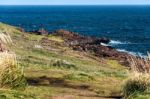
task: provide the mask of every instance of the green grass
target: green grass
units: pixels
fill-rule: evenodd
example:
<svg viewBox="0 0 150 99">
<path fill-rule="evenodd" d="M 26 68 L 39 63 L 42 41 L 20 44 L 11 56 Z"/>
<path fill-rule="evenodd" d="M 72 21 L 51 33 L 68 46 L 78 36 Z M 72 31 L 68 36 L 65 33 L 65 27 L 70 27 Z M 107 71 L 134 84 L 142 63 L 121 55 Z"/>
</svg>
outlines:
<svg viewBox="0 0 150 99">
<path fill-rule="evenodd" d="M 16 55 L 8 49 L 5 47 L 4 48 L 8 50 L 10 51 L 6 51 L 6 50 L 0 52 L 0 88 L 4 88 L 15 89 L 19 88 L 20 89 L 25 89 L 26 85 L 27 85 L 26 80 L 24 76 L 23 70 L 18 64 L 16 59 Z M 1 45 L 6 46 L 8 45 L 12 45 L 13 44 L 11 39 L 8 34 L 4 33 L 6 32 L 1 32 L 0 37 Z M 1 47 L 3 48 L 2 46 Z"/>
<path fill-rule="evenodd" d="M 128 98 L 129 99 L 150 99 L 150 91 L 146 91 L 148 92 L 142 92 L 144 93 L 140 92 L 134 93 L 133 95 Z"/>
<path fill-rule="evenodd" d="M 55 36 L 53 35 L 49 35 L 48 37 L 49 39 L 54 41 L 62 43 L 60 42 L 64 42 L 64 40 L 60 37 Z"/>
<path fill-rule="evenodd" d="M 5 91 L 7 90 L 2 90 L 2 96 L 3 98 L 3 94 L 9 95 L 6 97 L 14 97 L 14 99 L 18 99 L 18 97 L 23 97 L 26 99 L 40 99 L 49 98 L 53 96 L 59 96 L 64 94 L 67 95 L 73 95 L 79 97 L 79 99 L 83 98 L 81 97 L 86 97 L 86 99 L 97 98 L 96 95 L 101 96 L 111 96 L 120 95 L 121 93 L 121 89 L 122 81 L 128 76 L 126 72 L 126 68 L 118 63 L 116 60 L 99 59 L 95 60 L 95 57 L 91 58 L 91 55 L 74 51 L 69 48 L 65 46 L 58 47 L 57 45 L 53 45 L 50 47 L 53 47 L 58 50 L 50 51 L 43 48 L 39 49 L 40 48 L 35 48 L 35 45 L 41 45 L 40 41 L 44 36 L 37 35 L 25 33 L 20 33 L 22 32 L 18 31 L 16 27 L 13 27 L 8 25 L 0 24 L 0 30 L 2 30 L 9 33 L 11 36 L 15 46 L 11 46 L 11 48 L 17 55 L 17 59 L 19 63 L 23 68 L 24 66 L 25 76 L 28 80 L 29 79 L 37 80 L 39 82 L 34 85 L 34 86 L 30 84 L 29 85 L 26 89 L 26 90 L 22 92 L 18 90 L 13 90 Z M 52 40 L 58 43 L 63 43 L 63 39 L 59 37 L 51 35 L 47 37 L 49 38 L 47 39 Z M 84 96 L 81 91 L 85 86 L 84 90 L 86 94 Z M 81 96 L 78 95 L 81 94 Z"/>
<path fill-rule="evenodd" d="M 49 96 L 52 96 L 50 95 L 55 94 L 54 90 L 57 90 L 55 88 L 51 87 L 37 86 L 39 87 L 33 86 L 28 86 L 25 91 L 15 90 L 1 89 L 0 92 L 0 99 L 41 99 L 45 98 L 45 94 Z"/>
<path fill-rule="evenodd" d="M 132 76 L 126 80 L 123 86 L 123 93 L 125 97 L 125 98 L 134 99 L 143 99 L 142 97 L 146 97 L 144 98 L 147 99 L 149 98 L 145 98 L 148 96 L 150 96 L 149 92 L 150 86 L 150 78 L 149 74 L 139 73 L 134 73 L 129 75 Z M 137 97 L 139 98 L 134 98 Z"/>
</svg>

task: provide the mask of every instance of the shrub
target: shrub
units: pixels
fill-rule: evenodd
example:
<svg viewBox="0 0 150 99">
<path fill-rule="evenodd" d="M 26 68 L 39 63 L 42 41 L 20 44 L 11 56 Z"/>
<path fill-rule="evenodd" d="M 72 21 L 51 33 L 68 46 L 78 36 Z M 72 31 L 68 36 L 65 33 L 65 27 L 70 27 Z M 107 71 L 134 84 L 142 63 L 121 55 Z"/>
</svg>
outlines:
<svg viewBox="0 0 150 99">
<path fill-rule="evenodd" d="M 5 50 L 1 50 L 0 55 L 0 88 L 22 88 L 24 89 L 26 85 L 26 81 L 23 73 L 23 69 L 21 69 L 21 68 L 18 64 L 16 60 L 16 55 L 10 52 L 10 51 L 8 52 L 6 48 Z M 0 42 L 1 46 L 0 47 L 4 47 L 4 46 L 1 45 L 5 45 L 5 47 L 9 44 L 11 45 L 12 43 L 12 41 L 9 35 L 5 33 L 0 32 Z"/>
<path fill-rule="evenodd" d="M 129 76 L 129 77 L 125 82 L 123 88 L 123 93 L 126 98 L 133 95 L 137 93 L 142 93 L 148 90 L 149 88 L 150 90 L 150 55 L 149 53 L 147 58 L 136 57 L 130 56 L 132 57 L 128 57 L 128 60 L 130 64 L 132 72 Z"/>
<path fill-rule="evenodd" d="M 0 55 L 0 87 L 3 88 L 7 87 L 14 88 L 25 88 L 26 84 L 26 81 L 23 73 L 23 69 L 21 69 L 21 68 L 17 63 L 15 56 L 15 54 L 11 54 L 7 52 L 1 52 Z"/>
<path fill-rule="evenodd" d="M 150 75 L 145 73 L 146 74 L 138 73 L 133 73 L 135 74 L 131 75 L 131 77 L 126 80 L 124 85 L 123 88 L 123 93 L 125 97 L 128 97 L 138 92 L 144 92 L 150 88 Z"/>
</svg>

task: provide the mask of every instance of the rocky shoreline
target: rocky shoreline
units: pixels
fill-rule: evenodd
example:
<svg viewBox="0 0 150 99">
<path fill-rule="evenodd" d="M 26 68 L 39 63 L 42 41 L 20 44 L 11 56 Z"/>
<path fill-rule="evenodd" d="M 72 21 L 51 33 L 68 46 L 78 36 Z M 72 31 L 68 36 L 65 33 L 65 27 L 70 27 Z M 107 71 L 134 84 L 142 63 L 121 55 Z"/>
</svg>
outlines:
<svg viewBox="0 0 150 99">
<path fill-rule="evenodd" d="M 104 44 L 108 44 L 110 41 L 110 39 L 106 38 L 100 38 L 85 36 L 81 35 L 77 33 L 72 32 L 65 30 L 62 29 L 54 31 L 54 32 L 49 33 L 43 29 L 38 30 L 40 31 L 30 31 L 30 33 L 33 33 L 39 35 L 43 35 L 48 36 L 49 34 L 60 37 L 64 40 L 64 43 L 60 45 L 71 47 L 69 48 L 71 48 L 76 51 L 85 52 L 87 52 L 93 54 L 95 56 L 99 57 L 112 59 L 117 60 L 122 64 L 126 66 L 129 66 L 128 57 L 131 56 L 131 55 L 125 52 L 120 52 L 118 51 L 114 48 L 110 46 L 104 46 Z M 45 39 L 42 40 L 45 40 L 41 42 L 52 42 Z"/>
</svg>

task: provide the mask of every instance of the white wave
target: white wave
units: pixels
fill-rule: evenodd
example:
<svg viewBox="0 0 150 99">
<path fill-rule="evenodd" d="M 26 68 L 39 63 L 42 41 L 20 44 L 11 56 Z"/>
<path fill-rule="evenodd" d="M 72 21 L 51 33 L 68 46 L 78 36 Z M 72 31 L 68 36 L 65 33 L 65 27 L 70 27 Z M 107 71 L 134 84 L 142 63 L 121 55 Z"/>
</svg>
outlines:
<svg viewBox="0 0 150 99">
<path fill-rule="evenodd" d="M 124 49 L 115 49 L 120 52 L 125 52 L 129 54 L 134 56 L 138 56 L 144 58 L 148 57 L 145 55 L 143 55 L 143 53 L 138 52 L 134 52 L 128 51 Z"/>
<path fill-rule="evenodd" d="M 102 43 L 100 44 L 103 46 L 110 46 L 108 44 Z"/>
<path fill-rule="evenodd" d="M 117 51 L 121 52 L 125 52 L 135 56 L 137 55 L 137 53 L 128 51 L 124 49 L 117 49 Z"/>
<path fill-rule="evenodd" d="M 122 42 L 120 41 L 111 40 L 110 43 L 111 44 L 122 44 Z"/>
<path fill-rule="evenodd" d="M 130 42 L 122 42 L 118 40 L 112 40 L 108 43 L 111 45 L 115 45 L 122 44 L 128 44 Z"/>
</svg>

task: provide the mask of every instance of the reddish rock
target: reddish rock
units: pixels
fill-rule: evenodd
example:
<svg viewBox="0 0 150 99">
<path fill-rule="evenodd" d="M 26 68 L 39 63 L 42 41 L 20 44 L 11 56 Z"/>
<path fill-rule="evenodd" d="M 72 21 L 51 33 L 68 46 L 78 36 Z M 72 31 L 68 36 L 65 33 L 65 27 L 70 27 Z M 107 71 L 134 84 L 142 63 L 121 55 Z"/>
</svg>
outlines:
<svg viewBox="0 0 150 99">
<path fill-rule="evenodd" d="M 25 32 L 24 28 L 19 27 L 18 30 L 22 32 Z"/>
<path fill-rule="evenodd" d="M 62 30 L 58 30 L 52 33 L 55 34 L 53 35 L 60 36 L 65 39 L 68 44 L 70 45 L 85 44 L 89 44 L 94 45 L 92 44 L 96 45 L 94 44 L 99 45 L 101 44 L 99 43 L 108 43 L 111 41 L 109 39 L 105 38 L 97 38 L 89 37 L 81 35 L 80 35 L 77 33 L 71 32 L 61 29 Z"/>
<path fill-rule="evenodd" d="M 49 33 L 43 28 L 42 28 L 38 30 L 38 33 L 40 33 L 40 35 L 48 35 Z"/>
<path fill-rule="evenodd" d="M 55 31 L 50 34 L 52 34 L 56 36 L 59 36 L 63 38 L 65 42 L 64 43 L 60 45 L 60 43 L 49 40 L 47 38 L 43 38 L 41 41 L 42 45 L 48 49 L 52 46 L 54 45 L 63 46 L 68 46 L 72 48 L 74 50 L 78 51 L 89 52 L 93 54 L 98 57 L 102 57 L 107 58 L 118 60 L 121 61 L 119 62 L 126 65 L 128 64 L 127 57 L 128 56 L 130 55 L 124 52 L 120 52 L 113 48 L 114 47 L 101 45 L 101 43 L 105 43 L 106 44 L 110 42 L 111 41 L 107 38 L 97 38 L 85 36 L 81 35 L 77 33 L 72 32 L 61 29 L 56 31 Z M 42 28 L 38 31 L 32 31 L 32 33 L 35 33 L 39 35 L 48 35 L 49 33 Z"/>
<path fill-rule="evenodd" d="M 50 33 L 48 32 L 43 28 L 42 28 L 38 30 L 30 31 L 30 33 L 33 33 L 39 35 L 48 35 Z"/>
<path fill-rule="evenodd" d="M 105 43 L 106 44 L 110 42 L 110 40 L 106 38 L 99 38 L 87 37 L 82 35 L 76 34 L 78 33 L 71 32 L 64 30 L 60 29 L 62 30 L 58 30 L 52 33 L 55 34 L 53 35 L 60 36 L 65 39 L 65 42 L 68 46 L 73 48 L 73 50 L 94 53 L 95 56 L 107 58 L 118 60 L 121 61 L 119 62 L 126 65 L 128 64 L 127 60 L 127 56 L 129 56 L 129 54 L 122 52 L 120 52 L 110 46 L 105 46 L 101 45 L 101 43 Z"/>
</svg>

